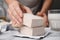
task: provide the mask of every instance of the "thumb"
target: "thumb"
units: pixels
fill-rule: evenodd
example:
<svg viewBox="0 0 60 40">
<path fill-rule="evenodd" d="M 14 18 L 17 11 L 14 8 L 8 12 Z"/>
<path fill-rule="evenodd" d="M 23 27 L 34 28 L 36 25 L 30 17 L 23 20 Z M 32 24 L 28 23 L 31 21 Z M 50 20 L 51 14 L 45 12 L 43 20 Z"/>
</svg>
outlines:
<svg viewBox="0 0 60 40">
<path fill-rule="evenodd" d="M 38 12 L 37 15 L 43 17 L 43 13 Z"/>
<path fill-rule="evenodd" d="M 25 6 L 24 5 L 24 9 L 25 9 L 27 13 L 32 13 L 31 9 Z"/>
</svg>

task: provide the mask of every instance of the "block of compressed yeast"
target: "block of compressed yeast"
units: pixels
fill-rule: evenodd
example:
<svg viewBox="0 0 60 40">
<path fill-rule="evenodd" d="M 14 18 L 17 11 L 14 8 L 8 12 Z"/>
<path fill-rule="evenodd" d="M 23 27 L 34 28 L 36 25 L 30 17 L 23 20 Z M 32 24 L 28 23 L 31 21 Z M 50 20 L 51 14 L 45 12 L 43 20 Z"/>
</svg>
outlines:
<svg viewBox="0 0 60 40">
<path fill-rule="evenodd" d="M 33 27 L 42 26 L 44 25 L 44 22 L 42 17 L 31 14 L 25 13 L 27 14 L 24 14 L 23 20 L 23 24 L 29 27 Z"/>
<path fill-rule="evenodd" d="M 24 26 L 24 28 L 23 26 L 20 30 L 21 34 L 31 36 L 40 36 L 44 35 L 45 32 L 44 27 L 35 27 L 33 28 Z"/>
</svg>

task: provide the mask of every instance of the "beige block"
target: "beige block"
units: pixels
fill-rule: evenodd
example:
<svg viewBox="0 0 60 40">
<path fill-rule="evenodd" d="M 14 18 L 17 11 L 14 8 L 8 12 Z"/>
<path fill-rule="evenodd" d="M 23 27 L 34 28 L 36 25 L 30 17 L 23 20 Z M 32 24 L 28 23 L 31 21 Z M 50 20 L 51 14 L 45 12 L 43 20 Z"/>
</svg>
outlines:
<svg viewBox="0 0 60 40">
<path fill-rule="evenodd" d="M 23 20 L 23 24 L 29 27 L 32 27 L 41 26 L 45 23 L 44 22 L 42 17 L 31 14 L 25 13 L 27 14 L 24 14 Z"/>
<path fill-rule="evenodd" d="M 44 32 L 44 27 L 40 27 L 32 28 L 28 27 L 24 26 L 26 27 L 22 27 L 20 31 L 21 33 L 22 34 L 30 36 L 39 36 L 44 35 L 45 31 Z"/>
</svg>

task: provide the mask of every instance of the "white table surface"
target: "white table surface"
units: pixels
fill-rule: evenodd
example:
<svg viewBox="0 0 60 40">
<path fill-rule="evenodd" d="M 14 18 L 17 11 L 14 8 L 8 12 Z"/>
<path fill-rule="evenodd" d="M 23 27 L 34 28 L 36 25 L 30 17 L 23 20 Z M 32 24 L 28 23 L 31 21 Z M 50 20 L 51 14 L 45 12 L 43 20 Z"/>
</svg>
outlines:
<svg viewBox="0 0 60 40">
<path fill-rule="evenodd" d="M 26 38 L 14 37 L 13 34 L 17 32 L 15 31 L 7 31 L 1 34 L 0 35 L 0 40 L 38 40 L 38 39 L 34 39 Z M 59 32 L 55 31 L 51 31 L 50 29 L 46 29 L 46 30 L 51 32 L 49 35 L 42 39 L 39 39 L 40 40 L 60 40 L 60 32 L 58 31 Z"/>
</svg>

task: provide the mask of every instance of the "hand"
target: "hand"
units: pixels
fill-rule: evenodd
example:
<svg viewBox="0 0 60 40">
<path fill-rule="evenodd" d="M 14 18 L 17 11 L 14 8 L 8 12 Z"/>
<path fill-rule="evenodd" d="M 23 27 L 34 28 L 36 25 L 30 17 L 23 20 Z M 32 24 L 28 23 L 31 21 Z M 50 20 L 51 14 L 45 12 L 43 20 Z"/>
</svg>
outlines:
<svg viewBox="0 0 60 40">
<path fill-rule="evenodd" d="M 23 19 L 23 10 L 27 13 L 32 13 L 32 11 L 30 10 L 31 9 L 25 6 L 21 7 L 18 1 L 14 1 L 13 3 L 7 5 L 9 6 L 8 10 L 8 13 L 12 22 L 12 25 L 16 27 L 20 27 L 22 25 Z M 21 8 L 22 8 L 22 9 L 21 10 Z"/>
<path fill-rule="evenodd" d="M 44 19 L 44 26 L 48 26 L 48 18 L 46 14 L 47 13 L 39 12 L 38 11 L 37 15 L 43 17 Z"/>
</svg>

